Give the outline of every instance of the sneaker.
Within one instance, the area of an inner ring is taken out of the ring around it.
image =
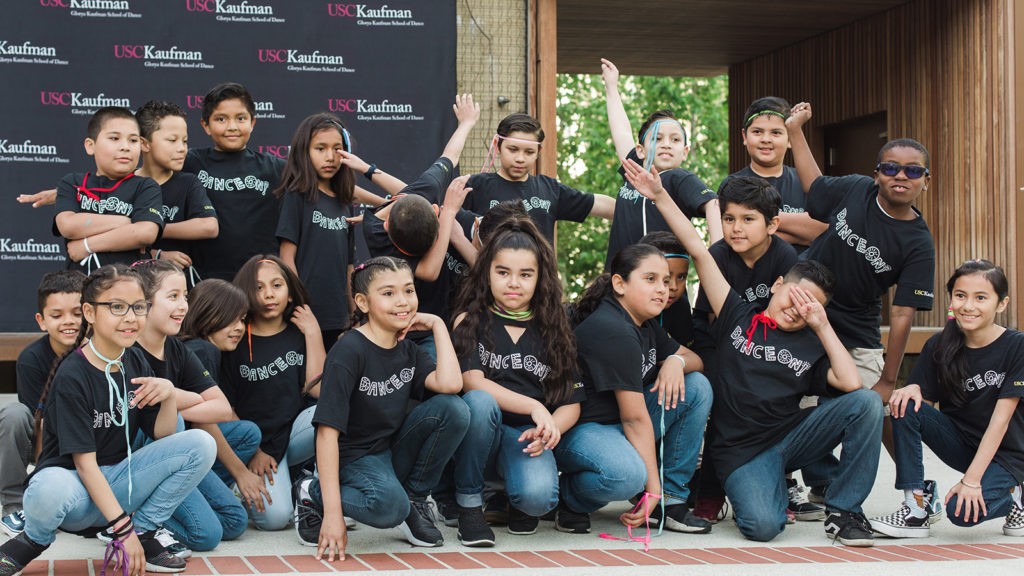
[[[485,518],[482,507],[466,507],[458,506],[458,538],[463,545],[470,547],[490,547],[495,545],[495,537]]]
[[[437,522],[443,523],[445,526],[454,527],[458,526],[458,517],[459,512],[457,503],[453,500],[434,497],[437,513]]]
[[[807,498],[809,502],[819,504],[825,504],[825,493],[827,489],[827,486],[816,486],[810,488]]]
[[[297,500],[294,506],[293,518],[296,532],[299,541],[303,546],[316,547],[319,545],[319,537],[322,525],[323,519],[322,511],[308,498],[307,499]]]
[[[861,514],[842,511],[829,511],[827,515],[824,525],[826,535],[833,539],[847,546],[864,547],[873,546],[874,541],[870,526],[866,518]]]
[[[789,525],[795,524],[797,520],[795,513],[791,509],[787,508],[785,512],[786,516],[786,524]]]
[[[693,512],[697,517],[702,518],[713,524],[725,519],[728,513],[729,505],[724,497],[716,497],[712,498],[697,498]]]
[[[555,523],[556,530],[567,533],[584,534],[590,532],[590,518],[588,513],[579,513],[571,510],[562,503],[557,510],[556,514]]]
[[[933,480],[924,480],[924,491],[929,498],[927,507],[929,514],[929,520],[932,525],[942,520],[944,516],[943,503],[942,498],[936,497],[937,489],[937,483]]]
[[[809,502],[804,495],[804,487],[800,485],[796,479],[786,479],[789,500],[788,509],[798,521],[811,521],[822,520],[825,516],[825,510],[823,506]]]
[[[164,528],[159,528],[156,532],[155,537],[170,553],[179,558],[186,559],[192,557],[192,551],[184,544],[176,540],[170,531]]]
[[[1015,503],[1011,503],[1011,507],[1009,512],[1005,518],[1005,522],[1003,526],[1003,534],[1010,536],[1024,536],[1024,508],[1020,507]]]
[[[712,526],[711,522],[694,514],[683,502],[678,504],[666,505],[664,508],[665,522],[664,528],[677,532],[699,534],[703,534],[711,532]],[[651,524],[660,523],[662,510],[659,504],[651,514]],[[658,522],[654,522],[657,518]]]
[[[20,509],[5,516],[0,521],[0,526],[6,533],[12,537],[15,537],[23,532],[25,524],[25,519],[24,510]]]
[[[410,501],[410,511],[404,522],[399,526],[408,541],[415,546],[428,547],[434,547],[441,546],[444,542],[442,534],[435,525],[433,520],[434,514],[429,503],[425,501]]]
[[[483,509],[484,516],[489,524],[496,525],[504,525],[508,523],[509,513],[509,504],[507,494],[502,491],[498,491],[491,494],[485,501]]]
[[[152,530],[147,532],[136,534],[142,546],[146,560],[146,570],[151,572],[164,573],[175,573],[184,571],[186,568],[186,560],[175,556],[162,545],[157,538],[157,530]]]
[[[536,532],[540,519],[534,516],[530,516],[523,512],[513,506],[510,506],[507,530],[510,534],[517,535],[530,535]]]
[[[897,511],[886,516],[869,519],[871,529],[881,534],[895,538],[921,538],[928,537],[930,533],[930,522],[928,516],[916,517],[911,514],[911,508],[904,502]]]
[[[21,572],[29,563],[40,555],[49,547],[40,545],[31,540],[28,536],[22,532],[0,546],[0,576],[12,576]]]

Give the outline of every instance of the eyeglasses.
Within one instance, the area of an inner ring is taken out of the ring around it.
[[[926,167],[916,165],[903,165],[891,162],[883,162],[876,165],[875,170],[888,177],[895,177],[901,170],[908,179],[918,179],[931,173]]]
[[[152,304],[149,302],[141,301],[133,304],[129,304],[125,302],[90,302],[95,306],[107,306],[112,315],[120,317],[127,315],[128,311],[131,310],[135,316],[140,317],[148,315]]]

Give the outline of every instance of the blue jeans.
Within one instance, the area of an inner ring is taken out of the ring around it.
[[[179,541],[195,552],[213,550],[223,540],[232,540],[243,534],[248,524],[248,513],[232,490],[218,475],[215,470],[211,470],[175,511],[173,515],[164,525]],[[232,449],[243,462],[247,462],[259,447],[260,436],[259,427],[249,421],[230,421],[218,425]],[[220,463],[218,459],[213,468]]]
[[[462,441],[469,424],[469,409],[460,397],[441,393],[423,402],[410,411],[392,442],[389,450],[363,456],[345,466],[340,472],[342,508],[346,516],[376,528],[389,528],[399,525],[409,514],[411,500],[423,501],[437,482],[445,465]],[[310,487],[310,496],[314,503],[322,508],[323,502],[319,480],[314,479]]]
[[[972,462],[978,447],[967,443],[951,419],[930,405],[922,403],[919,411],[915,412],[911,403],[903,418],[892,418],[894,447],[896,467],[896,489],[924,489],[924,475],[922,449],[922,441],[946,464],[959,472],[965,472]],[[972,526],[984,521],[1005,516],[1013,504],[1009,489],[1020,485],[1005,468],[993,460],[984,472],[981,482],[987,515],[979,515],[978,521],[955,516],[957,496],[952,497],[946,505],[946,515],[955,526]]]
[[[216,443],[210,435],[200,430],[189,430],[154,441],[132,454],[131,471],[132,490],[129,502],[129,475],[127,458],[116,464],[99,467],[123,510],[133,515],[133,521],[137,530],[150,531],[162,526],[180,504],[199,483],[210,469],[216,454]],[[37,472],[31,479],[24,496],[26,519],[25,535],[38,544],[48,545],[54,541],[58,527],[74,531],[107,524],[75,470],[58,467],[48,467]]]
[[[564,434],[554,451],[557,464],[562,473],[560,483],[560,497],[571,510],[582,513],[591,513],[614,501],[625,500],[643,490],[647,480],[646,464],[626,437],[621,424],[609,425],[588,422],[578,424]]]
[[[662,461],[664,480],[665,505],[672,505],[686,502],[690,491],[688,485],[694,475],[699,454],[712,403],[712,390],[708,379],[699,372],[692,372],[685,375],[685,397],[674,409],[664,410],[658,403],[658,394],[645,390],[645,401],[652,421],[656,441],[663,439],[663,457]],[[664,413],[665,424],[664,436],[661,429],[661,414]]]
[[[786,509],[788,505],[788,493],[784,477],[786,472],[801,468],[820,460],[841,443],[842,451],[836,474],[825,495],[827,509],[861,513],[861,505],[871,491],[876,475],[881,444],[882,406],[876,393],[865,389],[860,389],[831,400],[811,410],[810,414],[778,443],[768,448],[731,473],[724,482],[726,492],[732,503],[740,531],[748,540],[769,541],[782,532],[786,524]]]
[[[312,418],[316,406],[311,406],[302,411],[293,422],[290,434],[288,447],[284,457],[277,464],[277,470],[272,475],[272,480],[266,487],[272,503],[268,503],[264,498],[265,509],[262,513],[253,508],[248,508],[248,515],[258,529],[268,531],[284,529],[293,518],[292,483],[289,466],[302,464],[315,458],[315,430],[312,424]]]
[[[512,506],[531,516],[541,516],[554,508],[558,502],[558,471],[553,453],[546,451],[534,458],[522,452],[525,445],[517,440],[523,431],[535,427],[531,424],[514,427],[501,424],[501,412],[495,399],[484,390],[472,390],[462,396],[470,411],[469,429],[455,456],[456,501],[463,507],[482,507],[485,475],[497,475],[505,479],[505,484]]]

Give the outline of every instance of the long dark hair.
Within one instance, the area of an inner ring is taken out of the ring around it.
[[[301,280],[294,271],[283,262],[277,255],[258,254],[249,259],[237,272],[232,283],[246,293],[249,308],[248,313],[250,322],[257,317],[259,308],[258,273],[259,267],[265,264],[270,265],[275,265],[280,269],[285,280],[288,290],[289,301],[282,317],[285,324],[289,321],[296,307],[310,304],[311,300],[309,294]]]
[[[595,311],[605,297],[613,293],[611,277],[617,275],[625,279],[638,267],[641,261],[650,256],[655,255],[665,258],[662,252],[654,246],[647,244],[635,244],[626,247],[617,252],[611,261],[608,271],[599,276],[587,287],[576,306],[572,309],[572,317],[573,325],[578,325]]]
[[[546,403],[556,404],[569,396],[575,373],[576,346],[568,318],[562,304],[562,292],[557,271],[557,262],[553,249],[529,217],[513,216],[500,223],[484,244],[461,286],[452,318],[462,313],[467,314],[453,332],[453,343],[458,357],[475,353],[478,329],[482,325],[489,340],[492,315],[488,310],[494,300],[489,279],[491,264],[496,255],[503,250],[528,250],[534,254],[538,264],[536,288],[530,303],[533,314],[531,322],[535,323],[545,348],[544,358],[551,368],[551,372],[542,382]]]
[[[280,186],[273,193],[279,198],[289,191],[303,195],[308,203],[316,203],[319,196],[317,172],[310,159],[309,147],[316,133],[327,130],[333,130],[342,135],[345,152],[351,151],[350,135],[339,118],[329,113],[319,113],[307,117],[297,128],[292,138],[290,151],[282,173]],[[329,181],[331,190],[339,204],[344,206],[352,203],[355,183],[355,175],[349,167],[339,163],[339,168]]]
[[[387,256],[377,256],[369,259],[354,268],[351,278],[351,293],[354,299],[356,294],[367,295],[371,283],[382,271],[395,271],[406,270],[413,276],[409,263],[403,259]],[[355,306],[351,318],[351,324],[353,328],[361,324],[367,319],[368,315]]]
[[[956,407],[963,407],[967,401],[967,394],[962,382],[969,376],[965,351],[965,336],[956,319],[950,317],[941,333],[932,360],[935,365],[942,398],[949,400]],[[981,275],[990,282],[1000,302],[1008,295],[1008,280],[1002,268],[986,260],[972,260],[964,263],[956,270],[946,283],[947,294],[951,296],[956,282],[960,277],[973,274]]]
[[[96,270],[84,280],[81,291],[81,301],[83,305],[87,303],[93,304],[99,300],[99,296],[121,281],[135,281],[144,291],[144,285],[136,271],[122,264],[112,264],[103,266]],[[92,326],[88,324],[83,314],[81,327],[73,345],[63,354],[55,360],[44,384],[37,407],[34,412],[34,428],[36,440],[41,439],[41,425],[45,403],[56,373],[61,363],[71,354],[80,347],[87,337],[92,338]]]
[[[240,318],[245,318],[249,307],[249,302],[246,293],[232,283],[219,279],[207,279],[198,283],[188,294],[189,310],[184,319],[178,338],[184,342],[193,338],[206,339],[212,334],[229,326]]]

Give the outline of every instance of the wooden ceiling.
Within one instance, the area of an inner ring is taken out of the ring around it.
[[[600,73],[600,57],[610,58],[625,75],[705,76],[726,73],[729,65],[742,62],[908,2],[906,0],[557,0],[557,72],[562,73]]]

